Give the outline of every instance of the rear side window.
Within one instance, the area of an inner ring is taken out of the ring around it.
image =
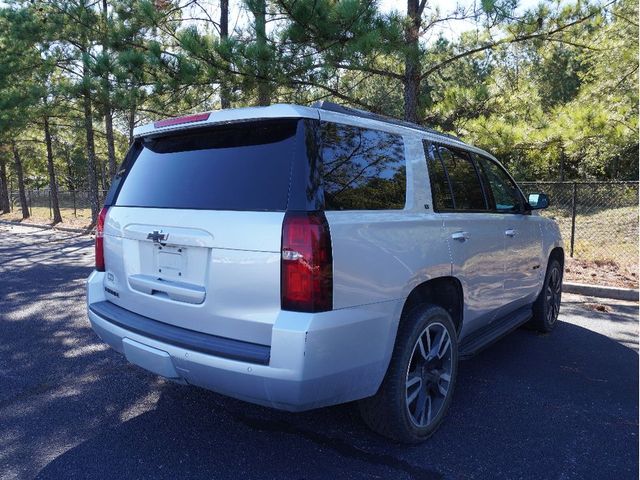
[[[454,205],[453,197],[446,172],[439,154],[437,150],[437,146],[426,141],[423,142],[427,159],[429,175],[430,176],[431,188],[434,205],[434,210],[454,210]]]
[[[114,180],[121,185],[114,204],[120,206],[163,208],[265,211],[271,210],[280,211],[287,209],[291,163],[295,153],[296,137],[299,121],[294,118],[241,123],[180,132],[175,134],[139,140],[126,160],[121,177]]]
[[[483,191],[478,174],[471,158],[465,153],[450,149],[444,146],[439,146],[438,149],[448,176],[454,199],[454,208],[457,210],[487,210],[487,206],[485,200]]]
[[[473,160],[467,153],[441,145],[431,145],[425,144],[435,210],[473,211],[487,211],[488,207],[479,175]]]
[[[322,122],[320,128],[320,144],[322,163],[321,173],[326,210],[363,210],[404,209],[406,193],[406,171],[403,140],[401,136],[381,131],[334,123]]]

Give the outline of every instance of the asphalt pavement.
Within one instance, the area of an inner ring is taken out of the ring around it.
[[[257,479],[617,479],[638,478],[638,304],[565,295],[557,328],[547,336],[521,328],[461,365],[454,400],[444,424],[432,438],[417,447],[394,444],[366,429],[352,404],[293,414],[256,406],[193,387],[175,385],[127,363],[120,355],[104,346],[90,328],[85,312],[84,283],[92,268],[93,244],[89,236],[0,224],[0,479],[150,478]]]

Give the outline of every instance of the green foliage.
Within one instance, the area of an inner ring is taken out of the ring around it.
[[[638,179],[638,45],[627,40],[638,37],[638,27],[632,19],[637,18],[637,3],[626,0],[616,4],[610,12],[602,12],[554,42],[535,42],[527,45],[511,44],[495,50],[486,59],[478,54],[448,67],[429,83],[435,88],[433,103],[427,118],[431,123],[458,134],[493,153],[522,180],[588,178]],[[562,14],[576,17],[575,10],[569,9]],[[487,61],[489,68],[479,68]]]
[[[93,106],[97,168],[101,184],[108,185],[105,119],[109,111],[114,118],[116,159],[124,157],[133,127],[161,117],[218,108],[223,84],[233,107],[269,102],[309,103],[323,98],[397,117],[404,116],[407,57],[417,62],[420,77],[417,104],[420,118],[427,124],[459,135],[496,155],[521,179],[638,178],[638,4],[632,0],[619,0],[611,4],[544,0],[529,10],[517,9],[516,0],[485,0],[443,12],[429,5],[420,13],[419,46],[406,41],[411,19],[403,12],[382,12],[374,0],[247,0],[231,12],[228,39],[221,38],[218,22],[219,0],[108,0],[106,15],[101,3],[84,0],[52,0],[45,2],[14,0],[0,6],[0,159],[6,160],[13,183],[11,144],[16,142],[23,157],[26,181],[32,186],[45,186],[47,178],[42,129],[45,115],[51,126],[55,168],[62,188],[86,188],[87,162],[83,96],[88,93]],[[437,29],[448,15],[467,18],[476,27],[452,39]]]

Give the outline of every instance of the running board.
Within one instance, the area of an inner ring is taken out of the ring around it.
[[[521,308],[502,318],[495,321],[483,328],[473,333],[463,340],[459,348],[459,356],[461,360],[469,359],[488,346],[514,330],[525,323],[532,318],[532,309],[530,305]]]

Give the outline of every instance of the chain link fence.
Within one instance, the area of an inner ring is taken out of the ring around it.
[[[541,182],[519,182],[524,193],[544,192],[550,197],[550,207],[542,211],[542,215],[555,218],[560,227],[565,243],[565,250],[571,257],[582,260],[601,262],[613,262],[621,266],[637,266],[639,250],[638,238],[639,215],[638,200],[638,181],[616,182]]]
[[[619,265],[629,266],[638,265],[638,181],[618,182],[541,182],[520,182],[521,187],[525,193],[543,192],[549,195],[551,204],[549,208],[542,211],[542,215],[554,217],[560,227],[565,243],[565,249],[570,256],[582,260],[605,262],[614,262]],[[91,215],[88,191],[60,191],[58,195],[62,215],[64,220],[75,219],[79,222],[90,223]],[[48,190],[31,190],[26,193],[31,215],[38,218],[52,218],[51,201]],[[18,192],[11,192],[12,209],[19,212],[20,208]],[[106,192],[100,191],[100,198],[103,199]]]
[[[73,223],[81,223],[84,221],[88,224],[91,220],[91,207],[89,196],[89,192],[85,190],[79,190],[75,191],[58,191],[58,200],[62,217],[64,221],[73,219],[78,221]],[[45,189],[40,190],[26,190],[27,203],[29,210],[31,216],[36,218],[53,219],[53,213],[50,192]],[[20,203],[19,192],[13,190],[10,194],[10,205],[11,211],[20,212]],[[102,203],[106,195],[106,191],[99,191],[100,203]]]

